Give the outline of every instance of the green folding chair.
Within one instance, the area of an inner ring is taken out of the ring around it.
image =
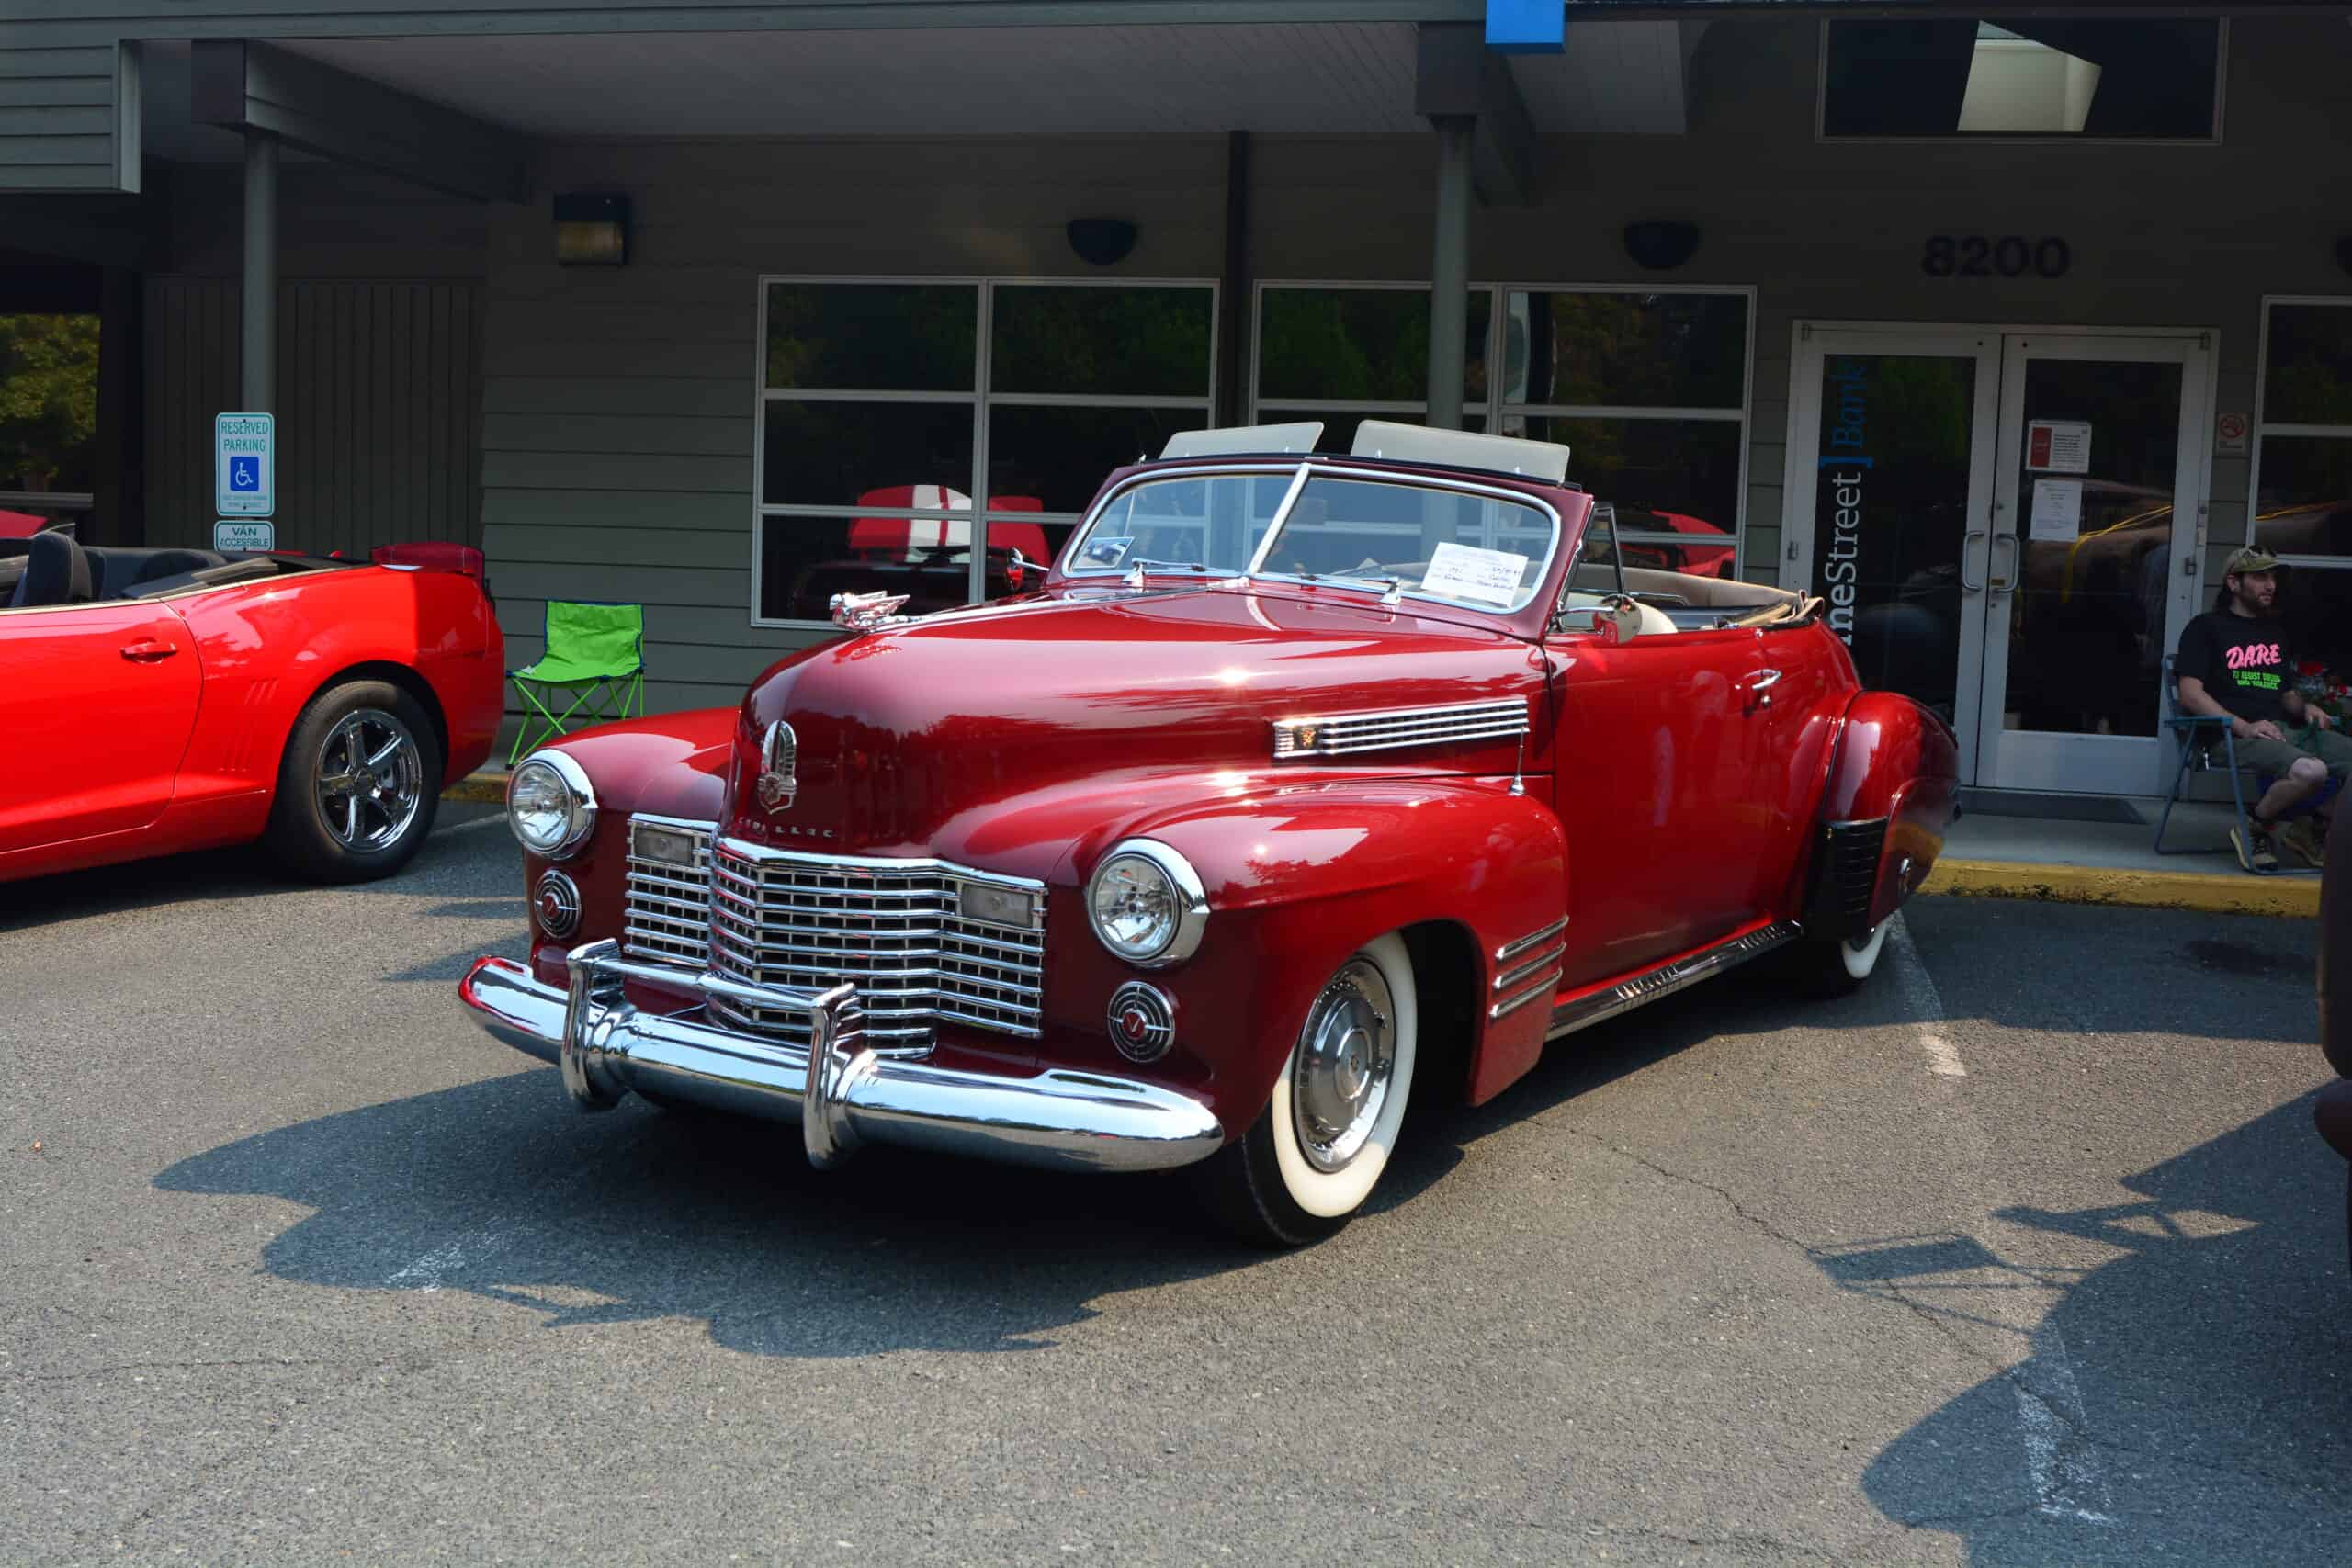
[[[525,753],[564,734],[571,725],[643,716],[642,606],[635,604],[549,601],[545,607],[545,654],[532,665],[508,672],[527,708],[509,759],[510,769]],[[551,710],[558,703],[565,703],[560,715]]]

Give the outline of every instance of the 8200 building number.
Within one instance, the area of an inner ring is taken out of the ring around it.
[[[2003,237],[1934,235],[1926,239],[1920,268],[1929,277],[2021,276],[2030,271],[2041,277],[2053,279],[2064,276],[2071,265],[2071,249],[2063,238],[2052,236],[2033,240],[2015,235]]]

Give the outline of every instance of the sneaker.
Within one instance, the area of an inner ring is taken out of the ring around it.
[[[2317,824],[2312,817],[2304,815],[2280,827],[2276,836],[2277,841],[2310,868],[2321,868],[2324,862],[2324,840]]]
[[[2277,862],[2272,833],[2260,823],[2250,821],[2245,825],[2230,829],[2230,838],[2243,868],[2250,873],[2265,873],[2277,870]]]

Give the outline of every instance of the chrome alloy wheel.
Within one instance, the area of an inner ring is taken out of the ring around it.
[[[369,707],[354,710],[334,726],[322,744],[314,770],[315,793],[322,821],[344,851],[362,854],[379,852],[401,840],[424,805],[425,784],[422,754],[410,729],[390,712]]]
[[[1291,1108],[1299,1151],[1315,1169],[1328,1173],[1342,1170],[1361,1153],[1386,1103],[1396,1068],[1395,1002],[1378,966],[1360,955],[1345,965],[1324,988],[1311,1009],[1294,1058]]]

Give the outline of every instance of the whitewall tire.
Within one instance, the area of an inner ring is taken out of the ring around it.
[[[1394,1150],[1411,1094],[1417,1060],[1419,998],[1410,960],[1401,936],[1393,932],[1367,944],[1340,966],[1320,989],[1274,1083],[1268,1104],[1249,1131],[1200,1168],[1212,1201],[1233,1229],[1264,1245],[1296,1246],[1326,1236],[1344,1225],[1375,1190]]]
[[[1791,948],[1787,971],[1799,988],[1811,996],[1828,998],[1856,992],[1872,975],[1882,954],[1894,917],[1890,916],[1861,936],[1850,939],[1803,938]]]

